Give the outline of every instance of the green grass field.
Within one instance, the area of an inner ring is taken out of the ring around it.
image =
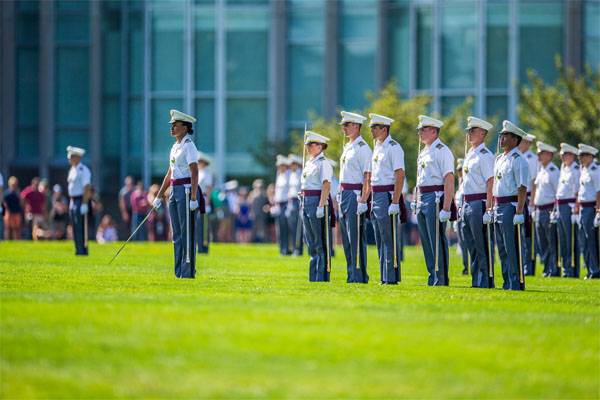
[[[130,244],[111,267],[106,264],[119,246],[91,246],[91,257],[75,258],[71,243],[0,243],[0,343],[1,349],[0,394],[3,398],[40,397],[247,397],[291,397],[546,398],[600,398],[600,282],[551,278],[528,278],[526,292],[471,289],[468,278],[460,275],[459,259],[453,255],[450,287],[427,287],[421,249],[409,247],[403,267],[403,282],[397,286],[380,286],[374,248],[369,253],[371,284],[347,285],[340,248],[333,261],[332,283],[308,283],[306,258],[282,258],[272,246],[213,245],[210,256],[198,259],[198,275],[196,280],[178,280],[173,277],[171,244]]]

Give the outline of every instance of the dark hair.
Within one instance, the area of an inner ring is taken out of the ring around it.
[[[187,133],[189,134],[193,134],[194,132],[191,122],[181,121],[183,125],[187,128]]]
[[[523,138],[520,136],[514,133],[510,132],[509,132],[513,137],[517,139],[517,146],[520,145],[521,142]]]

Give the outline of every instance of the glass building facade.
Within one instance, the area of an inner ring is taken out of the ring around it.
[[[577,70],[600,65],[600,0],[165,0],[131,1],[4,0],[0,2],[1,24],[1,171],[7,174],[40,175],[55,181],[66,178],[65,146],[74,145],[88,149],[85,160],[92,168],[95,185],[104,193],[114,193],[125,175],[141,177],[148,183],[164,174],[172,140],[169,134],[168,110],[175,107],[198,117],[195,139],[199,148],[213,157],[217,181],[264,173],[247,150],[261,145],[264,138],[280,138],[303,126],[311,112],[331,118],[339,108],[356,109],[366,105],[365,92],[376,91],[393,78],[404,97],[425,93],[432,95],[432,111],[446,113],[470,96],[474,97],[473,113],[517,120],[518,84],[525,80],[530,67],[549,82],[556,77],[554,61],[556,54]]]

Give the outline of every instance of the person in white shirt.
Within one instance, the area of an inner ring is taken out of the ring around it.
[[[532,190],[532,195],[535,207],[534,217],[536,233],[541,259],[544,266],[543,277],[554,276],[560,276],[560,271],[557,262],[557,234],[556,227],[557,217],[554,211],[556,207],[555,203],[556,193],[559,181],[560,171],[552,161],[554,154],[557,150],[554,146],[538,141],[537,146],[538,158],[540,165]]]
[[[578,148],[562,142],[560,153],[562,163],[561,164],[559,180],[556,196],[556,201],[557,207],[555,211],[555,218],[557,221],[557,227],[562,265],[565,277],[579,277],[580,273],[580,252],[578,241],[577,216],[573,212],[577,199],[577,193],[579,189],[580,169],[579,165],[575,161],[579,152]]]
[[[170,122],[171,126],[170,133],[176,140],[171,149],[169,160],[169,167],[156,197],[153,202],[153,208],[158,209],[162,204],[162,199],[167,189],[171,187],[168,206],[171,221],[175,260],[174,270],[176,278],[195,278],[195,226],[196,212],[198,208],[201,214],[205,214],[205,207],[203,195],[198,183],[198,152],[191,135],[193,135],[193,124],[197,120],[193,117],[177,110],[170,110]]]
[[[307,159],[302,174],[301,183],[302,205],[302,214],[304,229],[304,235],[310,256],[309,269],[309,282],[330,281],[331,264],[330,249],[332,242],[332,228],[334,224],[334,218],[333,206],[330,193],[333,170],[330,162],[323,153],[327,146],[329,139],[315,132],[307,131],[304,138],[304,142],[307,154]]]
[[[276,233],[280,254],[286,256],[291,254],[289,246],[288,227],[286,215],[288,202],[289,182],[289,161],[287,157],[283,155],[276,155],[276,167],[277,169],[275,183],[275,193],[274,198],[275,204],[270,211],[275,220]]]
[[[202,193],[206,211],[204,214],[198,213],[196,219],[197,252],[205,254],[209,252],[210,237],[209,232],[209,221],[208,217],[211,211],[210,202],[210,196],[214,183],[213,175],[210,169],[210,158],[205,154],[199,151],[198,166],[198,183]]]
[[[579,158],[581,165],[580,183],[579,187],[577,203],[575,213],[579,214],[580,236],[582,238],[584,261],[588,271],[586,279],[600,279],[600,211],[600,167],[594,162],[594,158],[598,153],[598,149],[588,145],[580,143],[578,146],[579,150]]]
[[[525,264],[524,266],[526,275],[535,275],[536,265],[536,255],[539,248],[536,238],[534,236],[535,230],[532,215],[535,210],[532,194],[533,182],[537,174],[539,167],[538,157],[529,149],[537,136],[527,133],[521,142],[518,147],[528,165],[529,177],[529,181],[527,184],[527,193],[526,206],[524,214],[525,216],[525,239],[524,241],[526,249],[524,256]]]
[[[290,167],[288,186],[288,202],[286,212],[286,216],[288,224],[288,229],[290,241],[290,246],[293,256],[299,256],[303,253],[302,230],[302,225],[300,211],[300,205],[298,195],[300,191],[300,187],[302,171],[302,158],[294,154],[288,154],[288,160]]]
[[[461,254],[463,267],[462,274],[467,276],[469,273],[469,255],[464,238],[464,218],[462,217],[463,197],[463,169],[464,159],[459,157],[456,161],[456,170],[458,182],[457,189],[455,193],[454,200],[458,210],[457,220],[453,224],[453,228],[456,234],[457,240],[457,251]]]
[[[80,161],[85,153],[84,149],[72,146],[68,146],[66,150],[71,167],[69,171],[67,179],[68,183],[68,194],[70,199],[69,206],[69,211],[75,247],[76,255],[88,255],[87,227],[88,223],[89,202],[91,198],[91,171]]]
[[[495,158],[493,192],[495,205],[493,211],[488,210],[484,217],[486,221],[494,220],[495,237],[498,248],[502,269],[503,283],[503,290],[525,290],[524,251],[524,234],[518,226],[525,222],[524,212],[527,192],[527,185],[529,181],[529,172],[528,165],[518,147],[519,142],[528,134],[511,122],[504,120],[500,138],[500,147],[504,151]],[[521,232],[519,239],[516,233]]]
[[[428,116],[420,115],[417,129],[420,141],[425,145],[418,156],[417,181],[417,200],[410,206],[417,214],[419,232],[428,273],[428,286],[449,286],[448,270],[449,264],[449,255],[448,242],[446,234],[446,222],[456,220],[456,207],[454,201],[454,157],[451,151],[439,138],[440,132],[443,122]]]
[[[340,171],[339,178],[341,189],[339,195],[339,215],[340,229],[346,261],[347,283],[368,283],[369,278],[367,272],[367,251],[365,213],[370,196],[370,184],[372,151],[359,132],[366,117],[351,112],[341,111],[342,119],[340,123],[343,133],[348,140],[344,146],[340,161]]]

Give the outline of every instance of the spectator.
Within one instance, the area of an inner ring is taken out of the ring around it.
[[[148,241],[164,241],[169,239],[169,230],[170,224],[168,218],[168,207],[164,206],[164,201],[165,200],[161,200],[163,204],[160,208],[154,208],[151,213],[148,219]],[[149,189],[147,200],[148,204],[152,204],[157,195],[160,188],[158,184],[153,184]]]
[[[50,216],[51,238],[61,240],[67,238],[67,227],[69,220],[68,202],[65,196],[63,195],[61,186],[58,184],[53,185],[53,191],[51,199]]]
[[[39,177],[34,177],[31,182],[31,185],[24,189],[21,193],[21,197],[24,201],[25,207],[25,219],[28,225],[28,233],[34,241],[38,239],[37,235],[38,231],[46,229],[45,220],[45,216],[47,213],[45,209],[46,203],[45,195],[40,190],[40,181]]]
[[[4,201],[5,213],[4,218],[5,234],[5,238],[9,240],[21,240],[21,235],[22,217],[23,211],[22,202],[19,191],[18,180],[15,176],[11,176],[8,181],[8,188],[4,196]]]
[[[96,239],[97,243],[102,244],[109,242],[113,242],[118,240],[116,227],[114,222],[112,218],[109,214],[103,216],[96,233]]]
[[[124,186],[120,189],[119,194],[119,209],[121,214],[121,218],[123,225],[124,232],[128,238],[131,232],[130,228],[131,226],[132,211],[130,197],[134,190],[134,182],[132,176],[127,176],[124,181]]]
[[[5,213],[3,200],[4,196],[3,192],[4,186],[4,179],[1,173],[0,174],[0,241],[4,239],[4,215]]]
[[[267,215],[267,237],[269,242],[275,242],[276,238],[275,218],[271,214],[271,209],[276,205],[275,198],[275,184],[271,183],[267,187],[266,193],[268,201],[267,210],[268,214]]]
[[[130,198],[132,214],[131,221],[131,233],[135,230],[145,217],[149,210],[148,195],[144,189],[143,181],[138,181],[135,190],[131,193]],[[143,241],[147,240],[146,227],[142,226],[131,239],[135,241]]]
[[[237,202],[235,209],[235,223],[236,241],[239,243],[249,243],[251,235],[252,221],[250,215],[250,204],[248,201],[248,189],[244,187],[239,190]]]
[[[222,220],[222,228],[224,237],[224,241],[230,242],[235,240],[235,213],[238,202],[238,192],[237,192],[239,185],[237,180],[231,180],[226,182],[224,187],[225,189],[225,193],[227,209],[226,219]]]
[[[266,238],[266,230],[269,207],[269,202],[264,187],[264,183],[262,179],[258,179],[253,182],[253,188],[249,196],[251,219],[253,220],[251,236],[251,241],[257,243],[265,242]]]

